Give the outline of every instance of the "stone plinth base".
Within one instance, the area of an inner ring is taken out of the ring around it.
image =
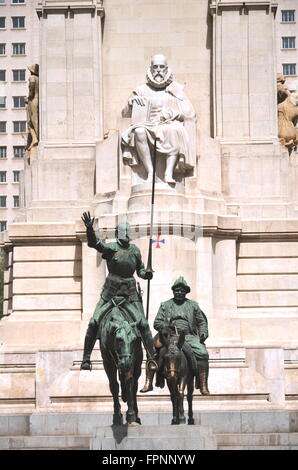
[[[102,427],[96,429],[93,437],[90,441],[91,450],[190,450],[216,450],[217,446],[216,437],[213,435],[211,426],[165,425],[151,426],[137,425],[135,426],[122,426]]]

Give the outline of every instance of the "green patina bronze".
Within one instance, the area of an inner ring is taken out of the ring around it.
[[[147,321],[144,315],[142,300],[134,276],[135,271],[141,279],[152,279],[152,272],[147,272],[144,266],[139,248],[130,242],[129,233],[129,224],[125,222],[120,223],[116,229],[116,242],[106,243],[96,236],[93,228],[94,218],[91,218],[90,213],[84,213],[82,219],[86,227],[88,246],[95,249],[102,254],[102,258],[106,260],[108,269],[108,275],[103,286],[100,298],[93,315],[89,322],[85,338],[83,358],[81,370],[91,370],[91,354],[97,338],[99,340],[105,369],[109,378],[111,391],[115,402],[117,394],[117,386],[115,385],[114,366],[120,371],[121,360],[118,364],[114,354],[114,362],[111,362],[111,346],[107,346],[107,338],[112,338],[111,333],[116,332],[112,327],[117,322],[123,326],[123,321],[134,326],[138,339],[142,342],[146,350],[148,367],[157,368],[154,359],[154,348],[152,335]],[[132,363],[130,374],[134,375],[134,379],[133,394],[136,394],[136,384],[141,372],[139,346],[132,356],[137,362],[137,366]],[[136,418],[137,414],[131,411],[131,407],[135,410],[135,405],[128,398],[129,408],[129,418],[131,423]],[[124,346],[130,347],[127,336]],[[125,387],[121,390],[126,397]],[[135,340],[131,343],[136,344]],[[117,409],[114,416],[118,413]]]
[[[122,399],[127,405],[126,420],[128,424],[142,424],[138,415],[137,396],[138,382],[141,372],[141,367],[143,356],[140,337],[138,329],[138,322],[133,323],[125,318],[127,313],[120,305],[124,305],[123,297],[114,297],[112,300],[113,307],[108,310],[106,320],[100,324],[100,345],[103,361],[105,371],[108,377],[110,390],[113,398],[114,407],[113,420],[113,424],[122,426],[123,422],[119,397],[119,389],[118,376],[120,382]]]
[[[208,322],[206,316],[200,308],[197,302],[186,298],[186,294],[190,292],[190,289],[183,277],[179,277],[172,287],[174,297],[167,301],[161,303],[154,322],[154,328],[160,332],[164,328],[169,326],[179,335],[182,331],[185,336],[185,341],[183,346],[183,350],[196,377],[196,387],[200,388],[201,394],[205,395],[209,394],[207,383],[209,370],[209,365],[208,361],[209,357],[208,352],[204,343],[208,336]],[[152,390],[152,384],[154,371],[147,370],[146,384],[141,391],[146,392]],[[155,338],[155,346],[159,352],[161,346],[158,342],[158,334]],[[157,378],[157,386],[162,386],[163,382],[159,376]],[[162,361],[162,353],[158,359],[159,369]]]

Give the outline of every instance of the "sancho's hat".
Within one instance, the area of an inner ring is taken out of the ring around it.
[[[188,293],[189,293],[191,289],[190,288],[184,278],[185,277],[180,276],[174,283],[172,287],[171,286],[172,290],[174,290],[178,287],[183,287],[187,294]]]

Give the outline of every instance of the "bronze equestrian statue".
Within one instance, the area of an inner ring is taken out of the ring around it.
[[[206,316],[200,308],[197,302],[186,298],[186,294],[190,292],[190,288],[187,284],[184,278],[180,276],[175,282],[172,288],[174,297],[168,301],[162,302],[154,322],[154,328],[160,332],[162,329],[170,324],[174,326],[178,335],[183,331],[185,335],[185,341],[182,348],[195,375],[195,382],[196,388],[199,388],[202,395],[209,395],[208,385],[209,365],[209,357],[208,352],[204,343],[208,336],[208,322]],[[155,371],[147,367],[146,374],[146,382],[141,392],[145,393],[153,389],[152,385]],[[162,359],[162,345],[157,334],[154,339],[154,342],[157,353],[156,359],[158,364],[158,369],[161,365]],[[157,377],[156,385],[160,387],[160,374],[158,372]]]
[[[89,212],[84,212],[82,219],[86,227],[88,246],[94,248],[102,254],[102,258],[106,260],[108,269],[108,275],[102,290],[100,299],[96,306],[93,316],[89,322],[85,338],[83,358],[81,366],[81,370],[91,370],[91,354],[97,339],[101,339],[101,337],[105,332],[104,328],[109,324],[111,311],[116,308],[118,318],[121,312],[124,319],[130,323],[136,323],[138,332],[147,354],[147,370],[157,370],[157,365],[154,359],[154,347],[153,340],[149,326],[144,314],[142,300],[141,296],[137,289],[135,278],[133,276],[135,272],[143,279],[152,279],[152,272],[147,272],[142,261],[140,250],[138,247],[130,242],[130,227],[127,222],[123,222],[118,225],[116,229],[116,242],[106,243],[96,236],[93,228],[94,218],[91,217]]]

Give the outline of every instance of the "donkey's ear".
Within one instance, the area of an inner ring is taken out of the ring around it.
[[[162,328],[164,329],[159,330],[158,334],[159,340],[160,342],[163,346],[168,347],[169,343],[169,332],[167,328]]]
[[[185,341],[185,335],[184,331],[181,331],[179,335],[178,344],[178,348],[180,349],[182,348]]]

